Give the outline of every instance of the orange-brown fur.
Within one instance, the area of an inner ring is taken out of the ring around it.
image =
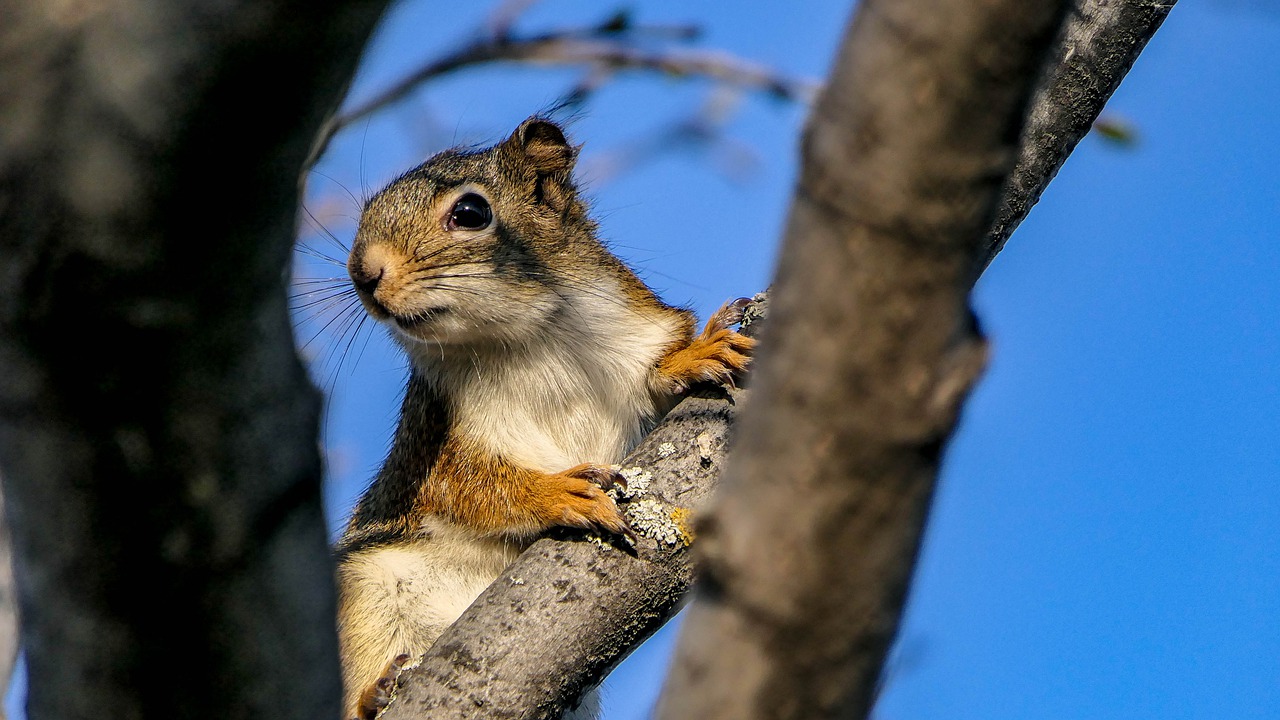
[[[735,377],[746,371],[755,344],[754,340],[729,329],[741,316],[735,312],[736,306],[727,305],[710,318],[701,334],[674,345],[659,362],[656,369],[656,376],[674,393],[684,392],[692,385],[699,382],[708,382],[733,385]]]

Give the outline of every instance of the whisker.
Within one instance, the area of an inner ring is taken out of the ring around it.
[[[600,289],[589,283],[590,279],[561,271],[556,273],[538,272],[531,272],[536,278],[555,281],[547,285],[563,284],[586,295],[602,300],[621,308],[626,308],[630,306],[625,299],[614,294]],[[443,279],[460,279],[464,278],[481,279],[492,278],[490,273],[456,273],[432,275],[428,278],[432,280]],[[561,294],[561,299],[568,301],[568,298]]]
[[[291,302],[313,298],[322,294],[330,296],[334,294],[355,293],[354,288],[336,284],[332,285],[319,286],[314,288],[300,288],[297,292],[289,293],[288,298]]]
[[[338,329],[336,341],[331,347],[329,358],[331,362],[338,347],[342,344],[342,340],[350,332],[351,336],[338,359],[334,368],[335,375],[340,372],[342,364],[349,350],[350,344],[355,339],[356,333],[352,331],[359,326],[368,315],[362,312],[348,313],[346,318]]]
[[[319,170],[312,169],[311,173],[318,175],[332,182],[342,189],[352,200],[357,208],[362,207],[363,203],[357,198],[355,194],[351,192],[347,186],[333,177]]]
[[[322,235],[328,239],[334,245],[345,254],[349,254],[351,249],[344,243],[315,216],[310,209],[303,205],[302,208],[306,215],[316,227],[320,230]]]
[[[432,290],[440,290],[452,293],[463,294],[475,297],[488,297],[488,294],[477,290],[443,284],[436,284],[423,289]],[[420,316],[414,316],[414,319],[420,319]]]
[[[341,360],[335,367],[334,360],[336,349],[345,330],[341,330],[337,337],[337,341],[331,344],[322,361],[319,372],[328,379],[321,381],[323,385],[326,396],[331,397],[336,390],[337,378],[340,370]],[[340,328],[344,327],[350,323],[352,318],[357,317],[355,313],[348,311],[343,313],[344,318]]]
[[[358,295],[354,287],[349,284],[331,284],[308,289],[300,289],[296,292],[289,294],[288,298],[291,302],[304,300],[321,296],[326,297],[333,297],[341,295],[349,295],[356,298]]]
[[[291,279],[291,285],[305,285],[324,284],[345,285],[351,282],[350,278],[346,277],[314,278],[304,278]]]
[[[557,285],[564,284],[569,288],[624,309],[630,307],[625,299],[589,284],[582,278],[569,273],[561,272],[557,274],[545,273],[539,274],[533,273],[538,277],[555,281],[547,284],[568,307],[573,305],[569,297],[557,289]],[[487,273],[451,273],[445,274],[431,275],[428,279],[432,281],[437,281],[445,279],[455,279],[476,278],[483,279],[492,277]],[[646,321],[658,328],[664,327],[658,319],[641,314]],[[477,294],[486,294],[479,291],[473,291]]]
[[[348,296],[358,298],[353,292],[344,290],[332,293],[303,303],[295,302],[302,297],[291,298],[291,308],[296,311],[306,310],[323,303],[327,303],[331,305]],[[314,317],[316,313],[311,314]]]
[[[368,190],[368,183],[366,178],[365,157],[365,152],[369,128],[371,120],[366,119],[362,135],[359,160],[359,178],[363,196],[368,200],[371,196]]]
[[[356,306],[348,301],[345,305],[342,298],[335,298],[327,303],[322,307],[311,312],[305,321],[308,326],[314,326],[315,323],[319,323],[323,317],[329,314],[336,307],[340,308],[335,312],[338,314],[349,312]],[[321,328],[322,333],[325,328]]]
[[[315,334],[302,345],[304,349],[310,346],[313,341],[322,334],[340,317],[347,313],[359,303],[359,298],[352,298],[343,308],[340,312],[323,325]]]
[[[289,284],[297,287],[298,292],[307,292],[311,293],[342,289],[349,289],[354,292],[354,287],[352,283],[349,279],[336,279],[314,280],[295,280]]]
[[[370,340],[374,334],[372,325],[365,334],[365,340],[361,347],[353,364],[352,363],[352,368],[358,365]],[[363,327],[366,320],[371,318],[366,314],[364,318],[360,321],[360,325],[356,328],[357,335]]]
[[[317,250],[303,241],[299,241],[295,246],[295,250],[301,254],[306,255],[322,262],[340,267],[346,267],[346,263]]]

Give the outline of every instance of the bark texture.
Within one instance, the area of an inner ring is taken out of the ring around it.
[[[683,630],[657,715],[664,719],[864,718],[871,709],[876,681],[897,626],[933,490],[942,448],[954,426],[961,402],[984,364],[985,348],[968,305],[969,279],[1014,160],[1029,98],[1067,5],[1066,0],[868,0],[861,5],[805,131],[799,186],[791,208],[752,400],[763,412],[744,414],[721,492],[701,525],[702,583]]]
[[[382,10],[383,0],[196,2],[17,0],[0,11],[0,408],[0,465],[13,540],[29,680],[29,718],[335,718],[339,697],[332,574],[319,495],[318,398],[295,352],[285,301],[285,275],[293,241],[299,171],[316,130],[344,91],[360,49]]]
[[[986,268],[1040,197],[1080,140],[1087,134],[1108,101],[1177,0],[1074,0],[1072,8],[1034,97],[1023,133],[1016,167],[1010,175],[1004,198],[984,245],[979,271]]]

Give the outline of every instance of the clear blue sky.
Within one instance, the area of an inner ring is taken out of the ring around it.
[[[878,710],[880,720],[1075,718],[1259,718],[1280,716],[1280,258],[1280,62],[1280,11],[1263,0],[1184,0],[1172,13],[1108,108],[1138,127],[1138,145],[1125,149],[1087,138],[978,287],[974,302],[995,347],[993,364],[966,408],[960,433],[950,447],[888,689]],[[795,170],[803,109],[748,95],[726,133],[757,158],[747,175],[730,179],[717,169],[715,152],[675,151],[609,180],[586,176],[607,240],[669,299],[702,311],[766,285]],[[498,140],[527,115],[549,105],[578,74],[507,66],[471,71],[431,85],[397,108],[342,135],[313,179],[310,205],[339,236],[349,239],[356,207],[344,188],[360,196],[446,145]],[[702,42],[799,76],[822,77],[850,11],[846,2],[803,3],[635,3],[637,19],[652,22],[696,22],[708,30]],[[333,389],[325,440],[332,454],[329,508],[338,522],[381,461],[397,411],[404,364],[379,334],[356,342],[340,372],[319,374]],[[600,156],[684,117],[706,97],[708,84],[631,75],[601,91],[572,129],[590,173]],[[409,2],[392,12],[353,92],[360,98],[463,39],[488,9],[467,4]],[[646,717],[671,643],[666,631],[610,678],[606,718],[618,720]],[[533,30],[606,16],[613,6],[546,0],[520,26]],[[322,336],[311,348],[322,356],[339,340]]]

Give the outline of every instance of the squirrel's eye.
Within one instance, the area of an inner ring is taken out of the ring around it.
[[[457,200],[452,208],[448,217],[447,224],[449,230],[482,230],[489,226],[492,219],[492,211],[488,202],[480,195],[473,193],[468,193]]]

